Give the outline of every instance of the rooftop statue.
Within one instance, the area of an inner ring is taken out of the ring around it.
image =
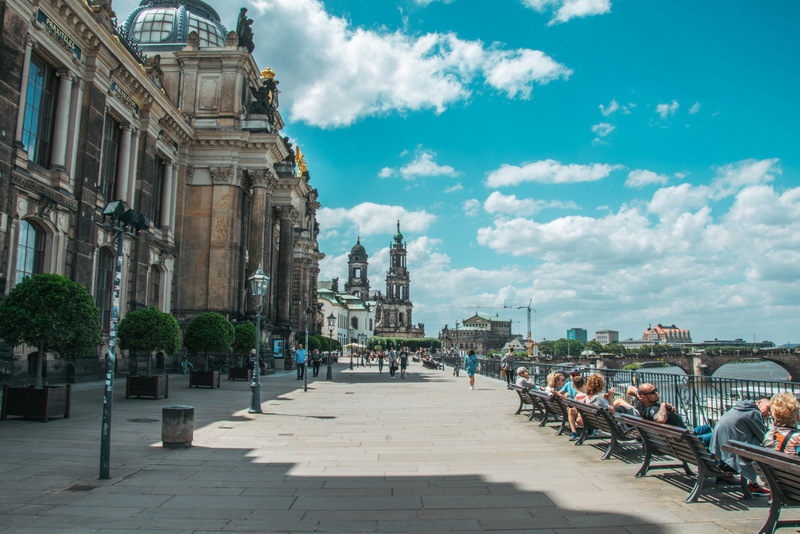
[[[254,49],[253,36],[253,32],[251,26],[253,24],[253,20],[246,17],[247,8],[241,7],[237,23],[238,45],[240,47],[245,47],[249,53],[252,53]]]
[[[297,163],[298,168],[301,174],[304,174],[308,172],[307,163],[304,158],[304,154],[300,150],[299,146],[297,146],[296,149],[295,159]]]

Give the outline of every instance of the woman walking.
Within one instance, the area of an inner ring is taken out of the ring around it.
[[[470,390],[474,390],[474,376],[477,371],[478,361],[476,356],[474,350],[470,349],[468,354],[465,358],[464,363],[464,369],[468,376],[470,385],[469,388]]]
[[[509,352],[502,358],[501,363],[501,369],[504,373],[507,384],[507,388],[511,386],[515,372],[516,367],[516,363],[514,355],[514,351],[513,347],[509,347]]]
[[[397,355],[394,350],[391,350],[389,354],[388,360],[389,366],[389,371],[391,379],[395,379],[395,373],[398,367]]]
[[[380,373],[382,373],[382,371],[384,364],[384,359],[385,355],[384,355],[383,351],[382,351],[377,354],[377,361],[379,372]]]

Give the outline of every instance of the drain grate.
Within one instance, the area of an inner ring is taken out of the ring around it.
[[[158,419],[142,418],[134,418],[132,419],[128,419],[128,422],[139,423],[152,423],[160,421]]]
[[[91,485],[73,485],[67,489],[67,491],[80,492],[87,492],[91,491],[97,487],[99,486]]]

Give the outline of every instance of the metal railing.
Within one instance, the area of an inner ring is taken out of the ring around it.
[[[659,391],[660,400],[670,403],[677,408],[688,428],[706,424],[712,425],[738,401],[744,399],[757,400],[765,397],[769,398],[777,392],[788,391],[800,398],[800,383],[730,378],[720,378],[692,375],[682,375],[653,372],[641,369],[633,371],[599,368],[581,367],[585,377],[593,373],[601,374],[606,382],[606,389],[614,387],[617,396],[632,402],[632,399],[625,394],[629,385],[637,386],[644,383],[652,383]],[[547,364],[518,360],[517,366],[525,366],[531,374],[529,379],[544,387],[548,376],[551,372],[562,372],[567,378],[574,365]],[[479,359],[478,373],[491,378],[500,379],[500,359]],[[445,356],[445,364],[452,365],[455,357]]]

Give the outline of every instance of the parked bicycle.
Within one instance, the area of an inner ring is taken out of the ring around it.
[[[209,358],[209,367],[211,370],[218,371],[221,373],[228,374],[228,364],[226,361],[214,359],[215,358]]]
[[[188,361],[188,357],[187,356],[183,356],[180,366],[180,367],[182,374],[187,374],[194,370],[194,367],[192,363]]]

